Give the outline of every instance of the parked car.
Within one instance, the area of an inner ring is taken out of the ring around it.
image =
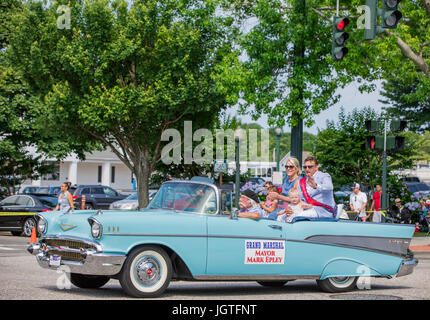
[[[121,200],[125,199],[128,195],[121,194],[116,191],[110,187],[101,185],[75,185],[72,187],[76,188],[73,194],[73,197],[75,205],[75,209],[81,208],[82,195],[85,195],[85,209],[108,209],[111,203]]]
[[[68,212],[38,213],[38,227],[41,237],[37,243],[30,244],[28,251],[33,254],[41,267],[55,270],[64,265],[70,272],[70,280],[75,286],[83,288],[98,288],[107,283],[110,278],[118,279],[124,291],[134,297],[154,297],[163,293],[172,279],[200,281],[217,280],[233,281],[238,280],[256,281],[264,286],[283,286],[286,282],[298,279],[314,279],[324,292],[343,292],[353,290],[358,277],[365,271],[367,276],[392,278],[410,274],[417,263],[408,247],[416,226],[346,221],[330,218],[323,219],[298,217],[289,223],[263,219],[257,220],[237,217],[237,213],[226,200],[228,191],[218,189],[215,184],[193,181],[170,181],[164,183],[148,207],[139,211],[91,210]]]
[[[420,182],[406,182],[405,184],[407,185],[408,191],[412,193],[419,192],[430,192],[430,188],[426,183]]]
[[[18,194],[32,194],[36,193],[39,187],[37,186],[25,186],[27,187],[23,187],[19,190]]]
[[[13,235],[19,235],[23,234],[28,237],[31,236],[32,229],[36,225],[36,221],[34,215],[39,212],[51,211],[56,205],[58,201],[57,197],[28,195],[12,195],[0,201],[0,230],[5,231],[11,231]]]
[[[138,193],[134,193],[129,196],[123,200],[117,201],[110,204],[109,209],[128,210],[136,210],[138,207]],[[158,190],[150,189],[148,192],[149,198],[150,202]]]
[[[429,197],[430,195],[430,186],[423,182],[407,182],[405,183],[409,192],[413,193],[413,196],[417,199],[421,199],[425,197]]]
[[[61,186],[44,186],[42,187],[38,187],[34,193],[35,194],[40,194],[56,196],[57,197],[61,191]],[[70,189],[72,190],[68,190],[73,193],[74,189]]]

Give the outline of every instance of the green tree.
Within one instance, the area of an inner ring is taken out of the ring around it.
[[[230,19],[216,15],[217,2],[188,0],[148,1],[136,0],[130,4],[122,0],[113,1],[103,0],[80,1],[74,0],[66,2],[71,11],[71,29],[57,29],[57,6],[63,2],[55,1],[51,6],[30,0],[15,19],[9,47],[7,51],[9,60],[21,72],[33,91],[44,103],[44,119],[47,130],[62,131],[76,141],[95,141],[111,149],[136,176],[139,195],[139,208],[148,204],[148,184],[149,178],[160,158],[162,146],[161,133],[168,128],[183,129],[182,121],[193,120],[193,126],[210,128],[220,111],[229,103],[235,103],[235,97],[229,97],[227,91],[219,92],[215,79],[220,77],[227,64],[234,60],[234,54],[230,44]]]

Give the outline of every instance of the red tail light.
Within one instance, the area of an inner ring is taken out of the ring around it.
[[[53,211],[51,209],[43,209],[42,212],[44,212]]]

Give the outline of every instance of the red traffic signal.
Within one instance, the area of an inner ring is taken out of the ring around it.
[[[343,31],[345,27],[349,24],[349,19],[345,17],[346,18],[344,18],[339,21],[340,20],[335,21],[337,22],[336,27],[337,30],[339,31]]]
[[[366,143],[365,148],[368,150],[375,150],[376,142],[376,137],[374,136],[369,136],[367,137],[366,138]]]

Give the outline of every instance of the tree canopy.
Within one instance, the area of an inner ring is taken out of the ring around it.
[[[224,64],[233,61],[234,53],[229,40],[231,21],[216,14],[217,2],[190,0],[142,1],[136,0],[130,4],[126,1],[93,0],[89,1],[72,0],[67,3],[71,17],[70,28],[59,29],[57,25],[59,1],[46,5],[36,1],[29,1],[15,18],[7,55],[9,60],[19,71],[30,87],[33,94],[40,98],[47,131],[61,131],[76,141],[95,141],[112,150],[136,176],[139,193],[139,206],[145,206],[148,202],[147,186],[149,177],[160,157],[161,145],[161,133],[168,128],[182,128],[184,120],[192,120],[196,127],[210,127],[220,111],[230,102],[228,92],[220,93],[216,81],[225,68]]]

